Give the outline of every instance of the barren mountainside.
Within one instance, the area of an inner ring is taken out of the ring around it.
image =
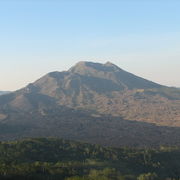
[[[19,91],[20,95],[16,97],[16,99],[12,101],[11,105],[17,107],[21,106],[23,108],[27,107],[27,110],[32,105],[25,101],[28,99],[21,97],[25,94],[38,94],[39,96],[44,96],[43,101],[47,98],[46,96],[53,98],[57,104],[66,106],[77,109],[83,109],[94,112],[94,113],[107,114],[114,116],[120,116],[126,119],[154,123],[159,125],[176,126],[180,126],[180,92],[178,89],[166,87],[136,76],[121,69],[115,65],[109,62],[105,64],[86,62],[80,62],[68,71],[62,72],[51,72],[34,83]]]
[[[100,143],[104,145],[142,145],[148,145],[148,143],[159,145],[164,137],[163,144],[177,144],[180,140],[179,128],[180,124],[180,89],[174,88],[166,87],[134,75],[124,70],[109,62],[104,64],[88,62],[79,62],[67,71],[59,72],[53,72],[49,73],[35,82],[20,90],[0,97],[0,127],[5,131],[1,133],[0,137],[4,139],[9,138],[25,136],[37,136],[39,135],[64,137],[68,139],[74,139],[87,141],[93,143]],[[131,128],[131,134],[129,131]]]

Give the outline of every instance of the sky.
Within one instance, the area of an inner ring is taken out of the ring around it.
[[[16,90],[25,86],[51,71],[62,71],[68,69],[79,61],[90,61],[102,63],[109,61],[117,65],[123,69],[150,80],[169,86],[180,86],[180,0],[85,0],[9,0],[0,0],[0,90]]]

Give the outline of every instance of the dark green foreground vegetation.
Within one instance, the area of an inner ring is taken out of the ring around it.
[[[63,179],[68,180],[137,180],[161,180],[180,179],[180,148],[168,148],[162,147],[158,149],[137,149],[123,148],[119,149],[109,148],[105,148],[97,145],[93,145],[51,138],[38,138],[34,139],[29,139],[20,141],[8,142],[0,142],[0,179],[19,180],[59,180]]]

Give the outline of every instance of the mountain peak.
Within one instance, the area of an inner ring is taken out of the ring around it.
[[[87,61],[78,61],[80,62],[76,63],[74,67],[81,67],[86,66],[93,67],[100,66],[104,66],[109,67],[107,66],[112,67],[120,68],[118,66],[114,64],[109,61],[108,60],[105,64],[93,62]]]
[[[109,61],[108,61],[103,65],[109,68],[111,68],[112,71],[122,71],[122,69],[116,65],[112,63]]]
[[[71,68],[77,67],[75,68],[86,67],[99,66],[103,66],[103,64],[99,63],[92,62],[88,61],[79,61],[79,62],[75,64],[76,65]]]
[[[117,67],[117,66],[109,61],[108,61],[103,65],[108,66],[110,66],[115,67],[113,66]]]
[[[113,72],[123,70],[121,69],[117,66],[110,62],[109,61],[104,64],[91,62],[87,61],[81,61],[79,62],[69,70],[71,72],[81,74],[89,74],[90,72],[94,74],[94,73],[99,72]]]
[[[91,62],[85,61],[80,61],[74,65],[74,67],[77,66],[75,67],[80,66],[84,66],[88,64],[89,63]]]

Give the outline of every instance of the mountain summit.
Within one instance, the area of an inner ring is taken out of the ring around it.
[[[73,67],[68,71],[71,73],[78,74],[84,76],[98,78],[113,82],[117,89],[119,88],[119,90],[126,89],[137,89],[154,88],[158,88],[161,86],[160,85],[144,79],[136,76],[121,69],[117,66],[110,62],[108,62],[104,64],[88,62],[79,62]],[[99,86],[99,83],[95,85]]]
[[[68,71],[70,71],[76,73],[84,73],[84,70],[88,70],[88,71],[92,70],[108,72],[112,72],[122,70],[117,66],[115,65],[110,62],[108,62],[104,64],[90,62],[84,61],[80,61],[82,62],[79,62]]]
[[[171,139],[177,136],[176,140],[180,140],[180,134],[173,134],[174,129],[166,126],[176,127],[180,127],[180,93],[179,89],[166,87],[142,78],[128,72],[109,62],[103,64],[83,61],[78,63],[67,71],[59,72],[51,72],[36,81],[17,91],[9,94],[0,96],[0,129],[8,135],[5,136],[3,132],[0,137],[15,137],[38,135],[45,136],[51,135],[79,140],[83,140],[94,143],[102,143],[108,146],[113,137],[125,137],[130,140],[126,142],[121,138],[119,145],[129,145],[134,142],[141,145],[146,141],[151,144],[158,139],[158,146],[161,141],[160,136],[164,137],[168,136],[166,144],[176,142]],[[116,145],[117,141],[113,141],[112,145]],[[133,130],[130,135],[128,129]],[[145,138],[140,140],[140,137]]]

